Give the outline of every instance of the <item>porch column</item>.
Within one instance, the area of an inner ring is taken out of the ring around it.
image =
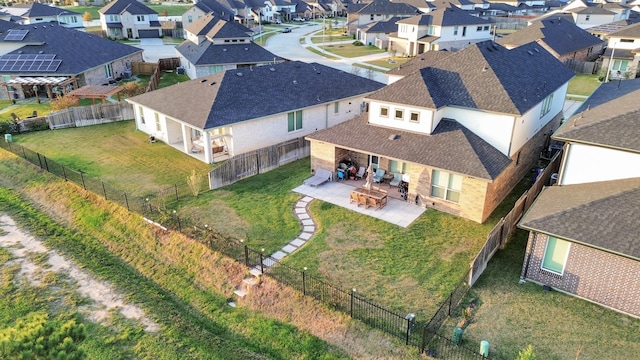
[[[208,131],[204,131],[202,135],[203,139],[204,150],[205,156],[205,162],[209,164],[211,164],[214,162],[213,159],[212,146],[211,135]]]
[[[187,134],[187,126],[186,128],[185,124],[181,123],[181,128],[183,143],[183,151],[186,153],[190,153],[190,145],[188,141]]]

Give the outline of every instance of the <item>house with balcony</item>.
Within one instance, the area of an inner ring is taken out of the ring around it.
[[[556,184],[543,189],[519,223],[519,227],[529,232],[521,276],[522,281],[530,281],[636,317],[640,317],[640,248],[638,212],[640,201],[640,106],[637,100],[640,95],[640,83],[635,79],[622,84],[612,83],[602,84],[579,111],[553,134],[553,139],[564,142],[564,150]],[[627,88],[635,88],[627,93]]]
[[[176,47],[176,51],[186,74],[192,79],[232,69],[238,69],[277,63],[285,61],[252,41],[252,31],[240,23],[219,18],[210,13],[187,26],[185,30],[187,37],[185,41]]]
[[[389,48],[399,54],[405,54],[409,56],[415,56],[427,51],[444,50],[458,50],[477,42],[491,40],[491,21],[473,15],[451,4],[425,14],[417,15],[397,21],[398,28],[397,35],[390,36],[389,43]]]
[[[394,174],[401,174],[407,184],[408,200],[418,206],[431,208],[482,223],[523,177],[532,170],[552,132],[559,126],[568,83],[574,74],[539,44],[533,43],[509,50],[491,40],[471,45],[448,56],[415,66],[416,70],[366,97],[368,112],[336,126],[305,136],[311,142],[311,169],[336,169],[341,159],[350,158],[359,164],[368,164]]]
[[[605,42],[579,27],[571,21],[561,18],[552,18],[550,17],[536,22],[524,28],[497,40],[497,42],[508,48],[512,48],[535,41],[541,45],[558,59],[563,62],[567,60],[588,61],[592,61],[598,58],[602,54]]]
[[[136,128],[177,149],[207,163],[211,163],[244,153],[287,141],[301,138],[311,133],[331,127],[350,119],[364,111],[364,97],[384,86],[378,82],[319,64],[290,61],[267,66],[229,70],[153,91],[127,99],[134,107]]]
[[[136,0],[116,0],[111,2],[99,10],[101,27],[108,37],[119,39],[158,38],[161,36],[161,25],[158,19],[158,13],[141,2]]]

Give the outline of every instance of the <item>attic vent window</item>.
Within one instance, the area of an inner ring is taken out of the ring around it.
[[[390,135],[389,135],[388,139],[391,140],[395,140],[401,137],[400,136],[399,134],[392,134]]]

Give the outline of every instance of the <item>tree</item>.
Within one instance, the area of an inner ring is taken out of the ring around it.
[[[93,18],[89,11],[84,12],[84,13],[82,18],[84,22],[89,22],[93,20]]]
[[[202,176],[197,174],[196,170],[192,170],[191,174],[189,175],[187,179],[187,183],[192,192],[194,196],[198,196],[201,187],[202,181]]]
[[[161,10],[159,14],[160,16],[164,16],[164,17],[168,16],[168,11],[166,10]]]

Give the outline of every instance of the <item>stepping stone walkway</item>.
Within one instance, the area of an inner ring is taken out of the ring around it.
[[[314,198],[309,196],[305,196],[296,203],[294,207],[294,213],[298,218],[303,228],[298,237],[290,242],[280,250],[270,255],[270,257],[264,260],[264,267],[270,267],[276,264],[274,259],[278,261],[302,247],[314,234],[316,229],[316,226],[313,220],[307,212],[308,205]]]

